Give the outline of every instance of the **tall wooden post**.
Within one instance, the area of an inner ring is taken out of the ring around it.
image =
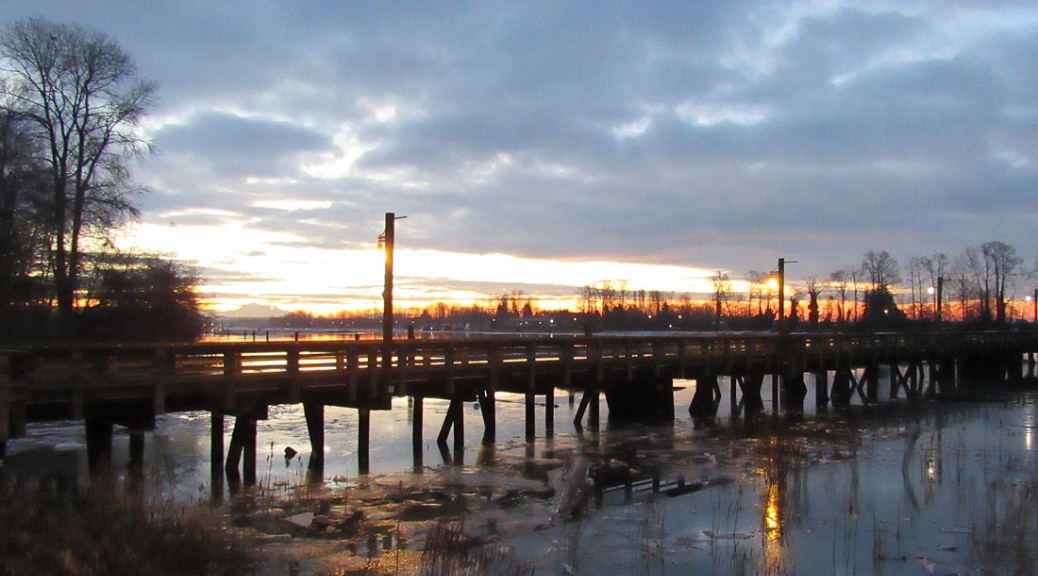
[[[395,242],[395,220],[405,218],[406,216],[397,218],[394,213],[388,211],[385,215],[385,228],[384,233],[379,239],[385,250],[385,268],[384,291],[382,363],[383,384],[387,393],[392,383],[392,364],[393,350],[392,346],[394,327],[393,302],[393,287],[394,277],[393,266]]]
[[[244,433],[242,469],[242,479],[245,486],[255,486],[257,479],[257,422],[255,418],[251,417],[243,419],[236,417],[236,428],[240,420],[244,427]]]
[[[10,415],[12,378],[10,371],[10,357],[6,354],[0,352],[0,462],[5,457],[6,449],[6,444],[9,439],[11,426]]]
[[[324,464],[325,436],[324,422],[325,406],[319,402],[303,402],[305,420],[311,447],[311,454],[308,469],[313,472],[313,476],[319,477],[323,474]]]
[[[424,454],[423,445],[424,411],[424,397],[420,396],[413,397],[412,420],[412,448],[414,467],[415,473],[420,473],[424,470],[423,459]]]
[[[211,484],[210,489],[211,495],[214,500],[219,500],[223,493],[224,463],[224,432],[225,426],[223,413],[214,411],[211,414],[210,447],[210,480]]]
[[[545,397],[545,434],[546,438],[552,438],[554,434],[554,385],[549,384]]]
[[[535,393],[528,391],[525,395],[525,436],[527,441],[531,441],[535,439]]]
[[[393,264],[395,237],[395,214],[389,211],[385,216],[385,228],[382,240],[385,252],[385,265],[383,327],[384,354],[388,352],[393,336]],[[384,355],[383,362],[386,367],[389,363],[388,358]]]
[[[87,447],[89,471],[94,476],[102,476],[108,474],[111,470],[111,461],[113,430],[113,424],[111,420],[103,417],[90,416],[85,419],[85,431]]]
[[[370,471],[370,408],[360,408],[358,411],[358,473],[361,475],[367,475]]]

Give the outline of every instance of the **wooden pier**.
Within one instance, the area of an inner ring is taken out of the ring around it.
[[[483,443],[494,443],[496,431],[495,394],[503,391],[526,396],[526,438],[535,439],[535,398],[545,397],[545,437],[554,434],[554,395],[557,388],[581,395],[575,426],[599,427],[599,396],[605,393],[611,421],[665,421],[674,419],[673,379],[692,379],[698,383],[688,412],[695,418],[715,416],[721,399],[720,378],[728,376],[733,415],[752,415],[765,410],[761,389],[768,384],[781,403],[774,411],[802,411],[808,380],[813,382],[819,406],[848,406],[857,397],[863,405],[877,401],[880,365],[890,369],[890,397],[917,398],[945,393],[964,378],[988,381],[1023,380],[1025,355],[1028,375],[1034,377],[1034,354],[1038,349],[1038,332],[978,332],[851,334],[724,334],[393,340],[388,346],[379,341],[266,342],[52,347],[0,352],[0,458],[8,440],[24,434],[27,423],[59,419],[84,420],[90,470],[102,474],[110,464],[113,425],[123,426],[130,430],[131,467],[143,461],[145,432],[154,428],[156,415],[170,412],[207,411],[212,415],[211,454],[214,483],[225,473],[250,485],[256,481],[256,422],[267,418],[272,404],[303,404],[311,445],[310,466],[319,470],[323,466],[325,405],[359,410],[359,472],[369,471],[369,412],[390,409],[392,397],[410,397],[414,403],[413,444],[416,461],[421,461],[424,398],[447,399],[450,403],[437,440],[444,448],[452,434],[456,452],[464,447],[463,402],[479,402],[484,426]],[[229,445],[224,447],[225,417],[235,418]]]

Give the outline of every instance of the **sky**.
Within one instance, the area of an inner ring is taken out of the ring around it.
[[[380,306],[384,260],[376,245],[387,211],[407,218],[396,221],[395,298],[398,306],[481,300],[518,290],[564,306],[582,285],[605,281],[665,292],[710,292],[709,276],[721,269],[737,280],[788,259],[787,282],[860,266],[865,250],[886,250],[903,264],[911,257],[958,253],[993,239],[1008,242],[1031,266],[1038,247],[1038,6],[1032,1],[941,0],[652,2],[568,1],[479,2],[248,1],[4,0],[0,25],[33,15],[103,31],[133,56],[141,76],[158,84],[158,101],[142,128],[156,149],[153,157],[134,165],[135,178],[150,191],[139,198],[143,218],[122,234],[121,245],[166,252],[196,264],[205,279],[202,290],[216,310],[227,311],[247,304],[319,312]]]

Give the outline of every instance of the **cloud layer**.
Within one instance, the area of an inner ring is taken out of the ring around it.
[[[32,14],[75,22],[109,33],[135,56],[142,75],[158,82],[161,101],[147,128],[159,152],[137,172],[152,192],[143,201],[146,222],[205,227],[233,221],[250,230],[280,235],[277,244],[335,250],[371,245],[388,210],[409,216],[400,233],[415,248],[462,253],[499,253],[531,258],[633,262],[729,270],[733,276],[771,268],[779,255],[799,260],[794,272],[819,276],[858,263],[868,249],[886,250],[904,260],[999,239],[1013,244],[1030,261],[1038,207],[1038,13],[1032,2],[879,1],[859,2],[478,2],[456,3],[269,1],[208,5],[173,0],[156,6],[136,3],[8,0],[0,24]]]

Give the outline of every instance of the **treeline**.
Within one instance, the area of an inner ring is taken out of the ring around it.
[[[864,253],[860,264],[833,271],[828,278],[808,277],[800,283],[786,284],[782,315],[790,325],[840,324],[867,327],[890,327],[915,322],[953,321],[984,325],[1003,325],[1012,320],[1014,311],[1020,315],[1029,312],[1021,304],[1025,301],[1034,302],[1038,287],[1038,264],[1028,267],[1013,245],[1000,241],[993,241],[969,248],[952,258],[943,253],[910,258],[904,268],[886,251],[871,250]],[[745,328],[764,327],[779,317],[778,271],[749,271],[741,281],[747,287],[739,292],[733,289],[734,281],[726,271],[718,270],[712,278],[713,292],[706,306],[712,311],[715,326]],[[675,306],[686,313],[694,308],[702,317],[703,305],[695,307],[689,294],[677,295],[659,291],[627,290],[625,282],[612,281],[583,286],[577,293],[581,312],[599,314],[604,318],[622,311],[627,316],[648,317]]]
[[[25,343],[65,340],[133,339],[166,340],[194,338],[202,332],[203,319],[193,287],[198,280],[192,270],[153,254],[119,254],[112,241],[112,233],[139,214],[134,199],[143,191],[130,176],[129,162],[147,151],[148,143],[139,138],[139,124],[152,105],[154,85],[137,77],[133,61],[114,41],[101,33],[35,18],[13,23],[0,33],[0,342]]]
[[[997,240],[966,249],[954,258],[941,253],[925,257],[912,257],[904,268],[887,251],[866,251],[859,265],[834,271],[825,279],[811,277],[786,285],[783,306],[784,327],[791,329],[928,329],[938,322],[954,322],[971,326],[1000,326],[1022,316],[1033,321],[1038,307],[1017,295],[1022,290],[1032,297],[1038,283],[1035,267],[1028,267],[1012,245]],[[582,333],[607,331],[728,330],[766,330],[776,328],[779,307],[777,272],[749,272],[744,279],[732,279],[725,271],[714,274],[712,295],[698,295],[650,290],[630,290],[626,281],[602,281],[577,289],[577,310],[541,310],[536,297],[516,290],[479,303],[464,305],[439,302],[418,310],[396,310],[396,329],[401,331],[413,326],[417,332],[458,331]],[[381,331],[382,311],[374,309],[362,312],[345,312],[326,318],[298,312],[267,321],[271,328],[365,331],[375,333]],[[739,291],[734,290],[735,282],[742,283]]]

